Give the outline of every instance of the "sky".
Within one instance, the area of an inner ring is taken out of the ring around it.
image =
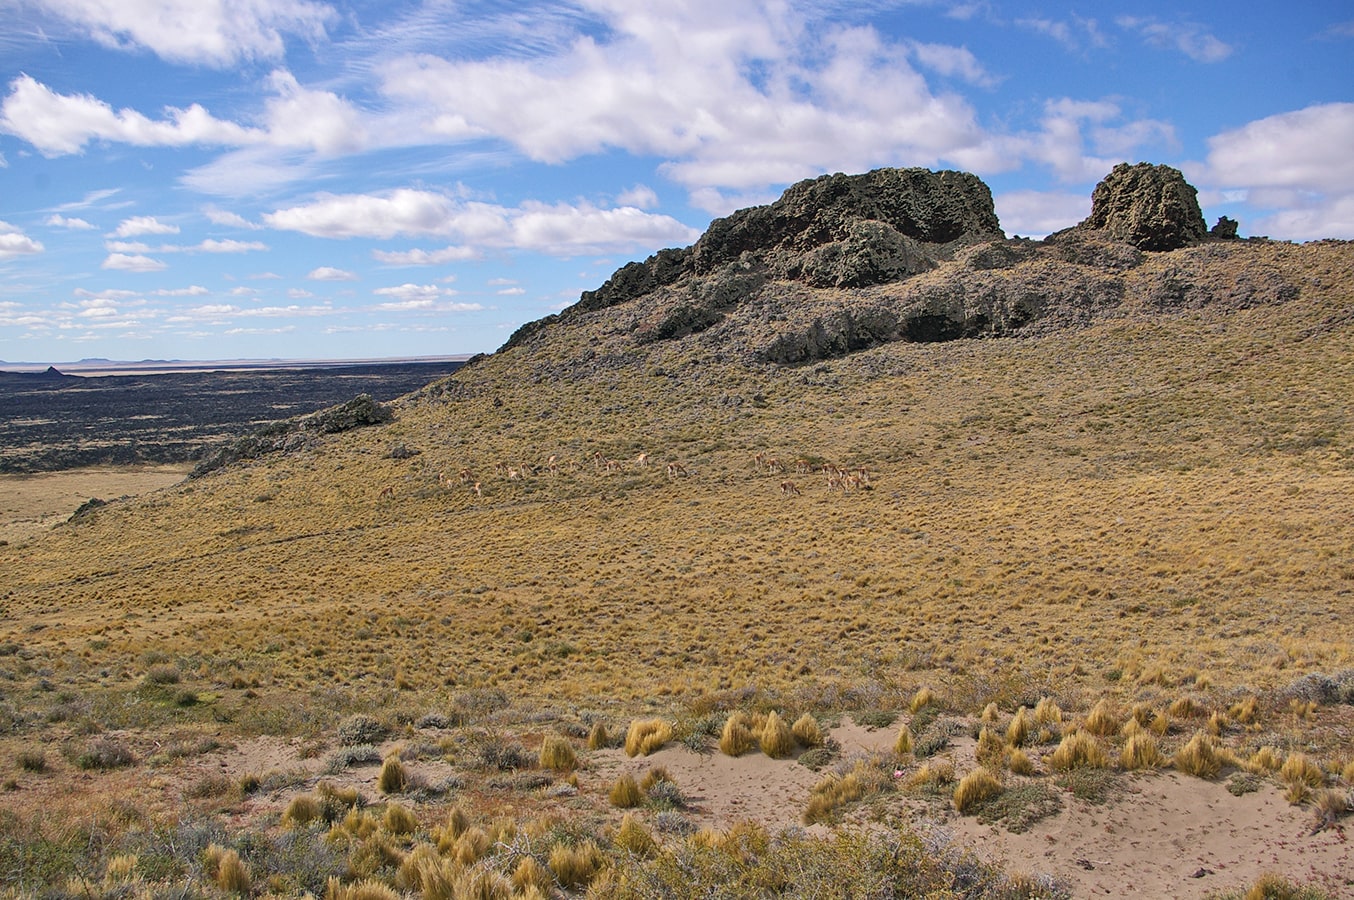
[[[474,0],[0,0],[0,361],[54,362],[87,359],[362,359],[492,352],[521,324],[567,307],[626,262],[693,242],[715,217],[775,199],[790,183],[824,174],[903,165],[974,172],[988,182],[1007,235],[1042,236],[1086,217],[1093,187],[1119,161],[1175,165],[1195,186],[1208,224],[1225,214],[1241,222],[1241,233],[1295,241],[1354,237],[1354,9],[1344,0],[1291,3],[1104,0],[1087,5],[989,0],[610,0],[491,2]]]

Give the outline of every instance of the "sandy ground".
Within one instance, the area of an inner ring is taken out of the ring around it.
[[[30,475],[0,475],[0,539],[12,543],[32,537],[65,520],[81,505],[92,498],[107,500],[146,493],[175,484],[183,479],[191,467],[190,466],[89,468]]]

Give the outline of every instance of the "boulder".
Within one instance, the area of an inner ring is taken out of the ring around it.
[[[1093,190],[1091,215],[1078,227],[1103,231],[1115,240],[1122,241],[1146,251],[1168,251],[1202,242],[1207,230],[1197,199],[1197,190],[1187,183],[1179,170],[1164,165],[1120,163]]]

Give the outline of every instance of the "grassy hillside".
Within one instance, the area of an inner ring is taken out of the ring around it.
[[[1354,319],[1354,247],[1324,242],[1301,247],[1256,244],[1216,262],[1199,250],[1152,256],[1133,278],[1159,278],[1176,266],[1202,279],[1277,272],[1301,290],[1288,301],[1156,311],[1132,299],[1085,326],[1013,338],[888,345],[795,368],[750,361],[720,329],[643,345],[630,336],[638,312],[623,306],[584,315],[399,402],[394,423],[326,438],[321,448],[236,466],[141,499],[111,504],[36,540],[0,547],[4,746],[11,759],[36,744],[61,752],[70,778],[91,732],[121,733],[142,760],[162,736],[211,734],[217,742],[280,734],[328,747],[335,727],[354,712],[404,726],[433,710],[474,709],[474,697],[501,696],[526,723],[625,722],[652,713],[681,724],[735,708],[832,715],[848,710],[903,710],[922,687],[949,713],[974,717],[991,702],[1006,716],[1049,696],[1073,717],[1105,697],[1122,711],[1138,702],[1159,711],[1189,697],[1161,742],[1168,756],[1214,713],[1255,697],[1263,711],[1255,728],[1234,713],[1220,736],[1243,760],[1262,745],[1303,750],[1335,775],[1352,762],[1348,703],[1298,708],[1300,678],[1354,669]],[[189,801],[167,775],[142,801],[166,814]],[[817,470],[838,465],[861,479],[842,491]],[[20,813],[48,794],[23,790],[9,796]],[[777,457],[786,472],[765,471],[753,455]]]

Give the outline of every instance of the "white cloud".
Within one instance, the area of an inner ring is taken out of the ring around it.
[[[1096,19],[1086,19],[1075,15],[1067,20],[1058,20],[1043,18],[1028,18],[1016,20],[1015,25],[1050,38],[1061,44],[1069,51],[1080,54],[1089,49],[1103,48],[1109,45]]]
[[[287,292],[288,299],[305,299],[312,298],[314,294],[302,288],[290,288]]]
[[[379,296],[392,298],[393,301],[403,304],[416,303],[431,304],[443,297],[452,295],[456,292],[447,289],[439,288],[435,285],[418,285],[411,283],[406,283],[402,285],[375,289],[372,293]]]
[[[260,225],[251,222],[238,214],[220,209],[210,205],[203,209],[203,214],[214,224],[230,227],[234,227],[252,230],[259,229]]]
[[[480,257],[480,252],[474,248],[461,246],[449,246],[438,250],[430,251],[417,248],[406,251],[373,251],[372,255],[376,260],[391,265],[439,265],[451,262],[475,259]]]
[[[186,249],[209,253],[242,253],[254,251],[265,251],[269,249],[267,245],[261,242],[243,242],[229,239],[225,240],[206,239],[197,245]]]
[[[282,57],[285,34],[314,40],[324,37],[326,26],[339,17],[331,5],[304,0],[232,0],[228,3],[205,0],[32,0],[37,6],[63,19],[98,42],[119,49],[143,47],[172,62],[225,66],[243,59]]]
[[[495,293],[499,296],[520,296],[526,294],[526,289],[519,287],[514,287],[510,288],[503,288]]]
[[[265,222],[275,228],[331,238],[455,235],[474,245],[538,251],[563,256],[598,253],[610,249],[646,248],[693,241],[700,233],[667,216],[649,214],[633,207],[599,209],[585,203],[576,206],[528,202],[515,209],[485,203],[455,200],[443,194],[402,188],[385,194],[325,195],[313,203],[264,215]],[[426,264],[470,257],[475,251],[452,247],[442,251],[375,252],[379,261],[398,264]]]
[[[326,281],[353,281],[358,280],[358,276],[354,273],[346,270],[327,266],[317,268],[308,273],[306,277],[311,280]]]
[[[617,198],[617,203],[622,206],[630,206],[640,209],[651,209],[659,204],[659,199],[655,191],[643,184],[639,184],[619,194]]]
[[[0,220],[0,261],[20,256],[31,255],[43,252],[45,248],[41,243],[29,237],[16,227]]]
[[[1164,49],[1175,49],[1197,62],[1208,63],[1222,62],[1233,53],[1234,48],[1206,31],[1200,24],[1189,22],[1164,23],[1153,18],[1122,16],[1114,20],[1121,28],[1138,33],[1150,45]]]
[[[96,226],[81,218],[75,217],[65,217],[54,213],[44,220],[44,224],[53,227],[59,227],[74,230],[93,230]]]
[[[143,273],[161,271],[167,268],[167,264],[162,261],[143,255],[129,255],[121,253],[112,253],[101,263],[101,268],[114,270]]]
[[[913,41],[909,44],[912,54],[920,65],[945,77],[956,78],[979,87],[991,87],[998,83],[998,79],[986,71],[971,51],[966,48],[940,44],[932,44]]]
[[[1090,198],[1087,194],[1029,191],[1012,191],[994,196],[994,205],[1003,229],[1008,235],[1041,238],[1055,231],[1075,225],[1090,214]]]
[[[111,235],[123,238],[143,235],[160,234],[177,234],[180,230],[178,226],[158,221],[155,217],[145,216],[138,216],[123,220]]]
[[[198,285],[194,285],[186,288],[174,289],[161,289],[153,292],[155,296],[178,297],[193,297],[210,295],[210,291],[206,288]]]
[[[267,121],[272,142],[283,145],[310,147],[322,153],[331,154],[362,150],[370,143],[363,114],[348,102],[332,92],[304,89],[290,72],[279,70],[270,75],[269,85],[278,95],[267,102]]]
[[[0,106],[0,132],[12,134],[30,143],[47,156],[79,153],[91,140],[108,140],[140,146],[235,145],[258,140],[259,134],[235,124],[215,119],[197,103],[185,109],[166,108],[166,119],[153,120],[134,110],[125,109],[115,112],[111,106],[89,95],[60,95],[25,74],[11,81],[11,91]]]

